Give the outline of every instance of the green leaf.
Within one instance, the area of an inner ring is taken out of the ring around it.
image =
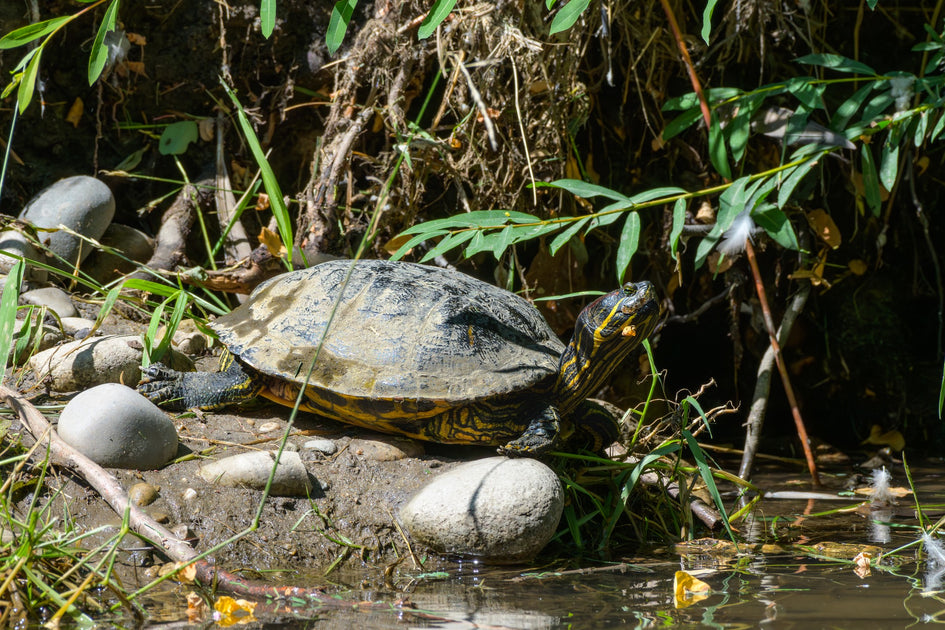
[[[13,330],[16,319],[17,305],[26,265],[25,261],[20,259],[13,266],[7,276],[3,291],[0,295],[0,382],[2,384],[13,338]]]
[[[767,234],[781,246],[795,251],[799,249],[798,240],[791,224],[786,214],[773,204],[762,204],[754,209],[751,214],[757,225],[765,230]]]
[[[449,233],[435,246],[431,249],[422,257],[421,262],[425,262],[454,249],[459,248],[475,237],[477,232],[473,230],[468,230],[460,232]]]
[[[162,133],[159,143],[159,152],[163,155],[181,155],[185,153],[190,143],[197,141],[199,134],[198,125],[193,121],[187,120],[173,123],[167,126]]]
[[[873,82],[860,88],[850,97],[839,106],[831,119],[829,126],[834,131],[842,132],[847,126],[849,122],[874,88]]]
[[[31,101],[35,86],[36,78],[38,73],[39,63],[44,48],[42,46],[35,48],[35,52],[30,60],[24,71],[19,84],[17,95],[17,101],[20,115],[22,115],[28,107]]]
[[[945,128],[945,113],[939,113],[938,116],[939,116],[929,136],[929,142],[934,142],[939,136]]]
[[[806,106],[808,110],[824,109],[822,95],[824,87],[822,84],[815,84],[816,79],[812,77],[794,77],[786,82],[787,91],[801,103]]]
[[[888,190],[893,190],[898,172],[899,144],[891,141],[884,144],[881,156],[879,175],[880,183]]]
[[[60,27],[74,18],[74,16],[70,15],[50,19],[32,24],[16,29],[0,38],[0,49],[9,49],[21,46],[40,38],[55,31]]]
[[[924,141],[927,132],[930,115],[930,111],[921,111],[919,114],[913,138],[913,143],[915,147],[921,146]]]
[[[115,29],[116,20],[119,0],[113,0],[107,9],[92,45],[90,53],[88,71],[88,79],[90,86],[98,79],[102,72],[108,58],[108,46],[104,45],[104,40],[107,34]]]
[[[874,76],[877,74],[875,70],[869,66],[863,63],[840,55],[832,54],[809,54],[794,60],[798,63],[820,66],[843,72],[872,75]]]
[[[819,162],[820,156],[814,156],[803,162],[793,167],[785,173],[780,174],[782,178],[778,196],[777,205],[782,208],[788,203],[794,190],[815,165]]]
[[[673,219],[670,237],[671,249],[672,256],[678,264],[679,260],[677,255],[679,242],[685,222],[685,218],[687,205],[687,201],[681,198],[675,202],[673,210]]]
[[[725,130],[731,150],[733,162],[739,163],[744,156],[751,130],[752,118],[764,99],[763,95],[752,95],[739,102],[736,114]]]
[[[639,239],[641,228],[641,220],[638,212],[633,211],[628,214],[621,234],[616,257],[616,267],[618,283],[623,284],[626,271],[631,261],[632,256],[638,250]]]
[[[557,33],[571,28],[580,16],[587,8],[589,4],[589,0],[570,0],[566,5],[559,10],[552,21],[549,34],[553,35]]]
[[[571,223],[567,228],[557,235],[550,245],[549,250],[552,256],[554,256],[560,247],[568,243],[569,240],[591,220],[592,216],[586,216]]]
[[[432,8],[422,22],[418,30],[418,40],[424,40],[434,33],[436,29],[450,13],[456,4],[456,0],[436,0]]]
[[[334,55],[340,46],[343,40],[352,15],[358,0],[338,0],[335,4],[332,10],[326,34],[326,44],[330,55]]]
[[[244,137],[260,170],[261,177],[269,199],[270,207],[276,220],[280,236],[287,250],[286,265],[291,269],[294,239],[293,238],[292,222],[285,204],[280,186],[270,165],[248,118],[235,94],[221,78],[221,83],[236,109],[237,117]]]
[[[713,113],[711,120],[711,127],[709,131],[708,144],[710,160],[717,171],[724,179],[732,179],[732,175],[730,165],[728,159],[728,153],[725,144],[724,138],[717,114]]]
[[[882,113],[894,102],[894,98],[888,89],[870,99],[864,109],[861,120],[868,124],[879,118]]]
[[[429,232],[424,232],[410,239],[401,246],[392,256],[392,260],[399,260],[415,246],[428,240],[441,236],[449,234],[449,230],[437,230]]]
[[[696,107],[681,114],[669,122],[664,128],[661,134],[662,141],[666,141],[681,133],[692,126],[703,118],[700,107]]]
[[[704,42],[708,45],[711,32],[711,22],[713,13],[717,3],[717,0],[708,0],[703,11],[701,36]]]
[[[630,198],[614,190],[595,184],[573,179],[561,179],[549,183],[543,182],[536,182],[536,187],[551,187],[564,189],[576,196],[589,199],[598,196],[602,196],[615,201],[629,202]]]
[[[678,187],[658,187],[633,195],[630,200],[633,205],[642,204],[657,199],[679,195],[688,193],[686,190]]]
[[[261,30],[263,35],[267,39],[273,34],[276,15],[276,0],[261,0],[260,7]]]
[[[669,111],[687,110],[701,106],[700,102],[697,94],[691,92],[666,101],[661,108],[662,111]],[[711,104],[732,99],[737,96],[743,94],[743,90],[731,87],[724,87],[720,88],[712,88],[703,91],[707,102]],[[777,89],[773,94],[781,93]],[[773,95],[770,91],[766,94]]]
[[[879,216],[881,209],[881,197],[878,177],[870,146],[863,143],[861,152],[862,158],[863,181],[866,201],[874,216]]]

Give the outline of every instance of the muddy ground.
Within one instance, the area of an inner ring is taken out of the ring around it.
[[[339,568],[382,567],[410,554],[406,542],[396,523],[397,512],[410,496],[434,476],[464,461],[495,454],[492,448],[443,446],[366,431],[300,412],[290,432],[286,448],[299,451],[313,483],[311,497],[269,497],[263,506],[258,529],[212,553],[220,566],[237,569],[310,571],[314,575]],[[230,407],[223,413],[180,414],[174,418],[180,440],[177,460],[159,470],[141,471],[110,469],[126,491],[143,482],[159,489],[157,500],[143,508],[147,513],[189,542],[198,553],[210,549],[251,526],[262,499],[262,491],[219,486],[204,481],[196,470],[204,461],[256,450],[277,450],[288,425],[289,409],[267,403],[241,408]],[[103,540],[114,533],[121,520],[91,486],[67,472],[56,470],[41,503],[52,500],[51,515],[73,522],[80,533],[106,525],[113,526],[92,539]],[[132,551],[125,560],[139,580],[153,577],[166,559],[130,536],[122,546]],[[300,447],[315,436],[335,440],[339,450],[330,456]],[[200,361],[202,369],[213,369],[216,359],[208,357]],[[19,503],[24,512],[34,496],[28,492]],[[423,548],[415,550],[422,559],[427,556]],[[23,430],[14,422],[13,432]]]

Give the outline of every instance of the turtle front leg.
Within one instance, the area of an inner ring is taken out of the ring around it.
[[[558,442],[560,426],[560,417],[556,408],[549,405],[534,417],[522,435],[518,438],[498,448],[499,454],[510,456],[537,456],[553,449]]]
[[[169,368],[159,363],[151,365],[143,373],[137,391],[156,404],[172,411],[182,411],[192,408],[211,410],[235,403],[247,401],[255,397],[263,387],[259,380],[242,368],[237,361],[231,361],[225,370],[217,372],[180,372]]]

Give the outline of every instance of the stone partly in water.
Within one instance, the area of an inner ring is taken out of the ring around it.
[[[29,358],[29,364],[37,379],[45,380],[54,391],[65,392],[74,391],[105,383],[137,384],[140,379],[140,365],[142,360],[143,346],[140,337],[135,335],[94,337],[72,342],[39,353]],[[193,369],[193,361],[173,350],[163,360],[175,369],[182,370]]]
[[[259,451],[239,454],[204,464],[199,471],[201,477],[208,482],[231,487],[245,487],[260,490],[264,489],[272,471],[275,460],[274,453]],[[308,473],[297,452],[284,451],[279,460],[270,490],[271,495],[282,496],[306,496],[311,492],[312,486]]]
[[[498,562],[520,562],[530,560],[548,543],[556,531],[563,508],[564,496],[558,476],[543,463],[530,458],[513,459],[502,457],[492,457],[464,464],[437,477],[415,495],[400,511],[400,520],[413,539],[442,554],[477,557]]]
[[[27,304],[31,304],[37,306],[45,306],[56,313],[60,318],[65,317],[76,317],[78,312],[69,295],[64,291],[56,287],[45,287],[25,292],[20,296],[22,301]]]
[[[96,240],[101,238],[113,218],[115,210],[115,200],[108,186],[93,177],[85,176],[76,176],[63,179],[42,190],[21,212],[20,217],[38,227],[53,228],[63,225],[80,234]],[[67,271],[80,262],[92,251],[92,247],[77,237],[61,230],[40,236],[44,243],[48,237],[48,248],[62,260],[55,258],[49,262],[53,265]]]
[[[162,410],[129,387],[116,384],[105,384],[82,392],[70,401],[62,411],[57,428],[60,436],[65,442],[100,465],[106,467],[145,470],[160,468],[176,455],[178,448],[178,436],[172,420]]]

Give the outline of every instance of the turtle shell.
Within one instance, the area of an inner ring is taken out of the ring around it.
[[[247,366],[278,381],[303,385],[312,360],[318,355],[308,381],[308,398],[353,401],[409,401],[443,408],[528,391],[539,393],[553,390],[564,346],[533,305],[520,297],[461,273],[412,263],[371,260],[357,261],[342,260],[284,274],[258,287],[245,304],[210,324],[226,347]]]

